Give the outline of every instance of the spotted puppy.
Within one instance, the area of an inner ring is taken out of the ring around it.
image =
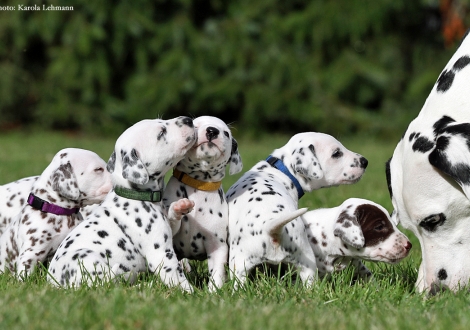
[[[192,120],[186,117],[180,117],[170,120],[143,120],[128,128],[116,141],[115,148],[108,163],[108,170],[112,173],[113,189],[92,214],[69,234],[59,247],[49,266],[49,281],[62,286],[79,286],[84,282],[91,283],[102,278],[111,279],[120,275],[132,281],[137,273],[149,271],[158,274],[165,283],[170,286],[180,285],[183,290],[188,291],[192,290],[175,255],[172,244],[172,232],[161,202],[161,198],[165,173],[179,162],[196,141],[196,136]],[[170,217],[175,218],[186,212],[192,207],[187,200],[181,200],[170,207]]]
[[[184,258],[199,260],[208,259],[208,266],[211,279],[209,286],[210,290],[221,287],[226,279],[225,265],[228,259],[227,231],[228,225],[228,207],[221,181],[225,175],[225,168],[230,164],[230,175],[240,172],[242,168],[242,162],[239,154],[236,140],[232,136],[231,131],[223,121],[215,117],[204,116],[194,119],[194,125],[197,131],[197,143],[189,150],[184,159],[177,164],[164,192],[164,204],[168,209],[171,203],[184,197],[189,199],[195,203],[197,207],[188,214],[179,219],[172,220],[173,242],[175,251],[179,259]]]
[[[34,185],[39,178],[39,176],[31,176],[0,186],[0,236],[4,231],[5,229],[20,212],[26,204],[30,193]],[[80,208],[80,213],[85,219],[99,203],[86,205]]]
[[[398,230],[395,223],[391,220],[387,210],[380,205],[368,200],[356,198],[350,198],[343,202],[340,206],[332,208],[324,208],[310,211],[301,216],[307,229],[307,237],[315,255],[318,272],[321,277],[329,273],[340,271],[351,265],[354,269],[354,274],[359,278],[366,279],[371,276],[371,272],[364,266],[361,260],[376,261],[395,263],[407,256],[412,246],[406,236]]]
[[[242,284],[245,280],[248,272],[255,266],[264,262],[277,264],[281,262],[291,264],[296,267],[303,282],[309,285],[313,282],[317,270],[314,253],[310,247],[304,224],[299,216],[306,212],[306,209],[298,210],[298,199],[307,191],[343,184],[350,184],[358,181],[366,169],[367,161],[364,157],[348,150],[339,142],[330,135],[312,132],[296,134],[284,147],[275,150],[267,160],[258,163],[238,180],[227,192],[229,207],[229,232],[230,236],[229,265],[231,272]]]
[[[395,149],[392,157],[386,165],[387,180],[394,210],[393,217],[416,235],[420,243],[422,255],[422,261],[419,268],[416,286],[419,292],[428,292],[433,294],[445,289],[456,290],[469,284],[470,278],[470,259],[468,255],[470,247],[470,159],[470,39],[468,31],[461,44],[440,75],[418,116],[411,122]]]
[[[82,206],[101,202],[112,187],[110,174],[106,169],[106,163],[96,154],[88,150],[68,148],[57,153],[50,164],[35,181],[26,202],[20,212],[9,224],[0,238],[0,271],[8,270],[18,275],[29,275],[38,262],[43,262],[55,252],[60,243],[67,235],[82,219],[78,211]],[[17,202],[22,202],[17,198],[12,198]],[[29,184],[28,179],[24,182]]]

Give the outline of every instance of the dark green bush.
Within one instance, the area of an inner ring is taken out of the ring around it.
[[[451,52],[444,50],[439,30],[431,25],[437,13],[423,1],[393,0],[314,0],[282,0],[236,1],[209,0],[105,1],[48,1],[46,5],[73,6],[73,11],[0,11],[0,123],[4,125],[29,123],[51,128],[84,129],[105,132],[118,132],[142,118],[211,115],[218,116],[246,131],[282,130],[286,131],[315,130],[337,134],[364,132],[375,135],[387,135],[398,130],[402,131],[419,110]],[[25,5],[42,4],[36,1],[23,1]],[[4,5],[19,6],[16,0]]]

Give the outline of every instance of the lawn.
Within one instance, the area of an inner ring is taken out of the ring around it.
[[[23,283],[6,274],[0,276],[0,329],[243,329],[425,329],[466,329],[470,327],[469,296],[465,291],[454,294],[447,292],[430,298],[415,293],[413,287],[420,261],[420,250],[416,238],[406,231],[414,246],[410,256],[397,265],[367,264],[376,277],[369,283],[352,283],[351,273],[347,271],[318,282],[310,289],[306,289],[290,277],[280,278],[258,273],[255,280],[236,292],[232,292],[230,282],[216,293],[209,293],[206,287],[207,273],[203,263],[192,263],[195,271],[187,276],[197,289],[193,295],[184,294],[175,289],[168,289],[155,276],[148,274],[140,276],[137,284],[132,286],[125,283],[108,283],[95,287],[83,287],[77,290],[55,289],[45,282],[44,270],[39,270]],[[114,138],[60,133],[30,132],[11,132],[0,135],[0,185],[23,177],[40,174],[58,150],[67,147],[85,148],[94,151],[107,161],[113,149]],[[373,200],[391,210],[384,172],[384,163],[391,155],[397,141],[380,141],[363,137],[338,137],[347,148],[363,155],[369,160],[369,166],[362,180],[358,184],[325,189],[306,194],[300,201],[300,206],[312,208],[337,206],[348,197],[359,197]],[[282,146],[289,138],[285,136],[265,136],[257,139],[240,137],[235,132],[246,171],[275,148]],[[225,191],[242,174],[224,178]]]

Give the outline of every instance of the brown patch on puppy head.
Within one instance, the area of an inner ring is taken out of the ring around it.
[[[365,242],[364,247],[374,246],[387,239],[394,231],[394,229],[386,214],[376,206],[368,204],[359,205],[356,209],[355,214],[361,227],[364,236]]]

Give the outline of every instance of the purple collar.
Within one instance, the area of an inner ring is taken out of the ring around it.
[[[74,208],[70,209],[61,207],[50,203],[41,199],[41,198],[34,196],[31,192],[26,202],[34,208],[39,210],[43,212],[56,214],[57,215],[70,215],[75,214],[79,212],[80,208]]]

